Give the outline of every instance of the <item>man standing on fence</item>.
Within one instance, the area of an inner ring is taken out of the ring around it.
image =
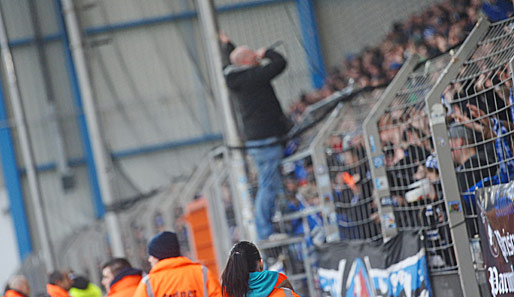
[[[254,51],[245,46],[234,47],[226,35],[221,34],[220,39],[226,55],[230,64],[223,69],[227,85],[235,101],[243,127],[245,142],[248,152],[252,157],[257,169],[258,179],[258,189],[255,201],[255,217],[258,236],[260,240],[267,240],[273,232],[272,218],[275,211],[275,201],[278,196],[284,194],[279,168],[283,153],[282,138],[291,127],[291,123],[283,112],[272,85],[271,81],[285,70],[286,62],[283,56],[272,49],[261,49]],[[260,64],[263,59],[268,59],[268,64]]]
[[[164,296],[173,297],[191,296],[202,297],[220,297],[222,296],[219,282],[214,274],[211,273],[205,266],[193,262],[187,258],[181,256],[179,243],[175,233],[166,231],[159,234],[151,240],[148,246],[149,260],[152,267],[148,275],[139,284],[134,294],[134,297],[160,297]]]

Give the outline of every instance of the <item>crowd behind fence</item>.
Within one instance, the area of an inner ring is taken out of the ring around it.
[[[337,106],[325,120],[308,131],[311,135],[297,145],[302,157],[289,157],[289,168],[283,168],[286,198],[278,203],[282,216],[274,221],[291,237],[281,243],[262,246],[270,266],[282,262],[276,268],[292,275],[301,287],[312,295],[314,284],[312,265],[315,261],[312,247],[328,241],[325,227],[333,209],[338,229],[338,240],[377,241],[385,239],[384,226],[380,218],[386,205],[391,208],[397,230],[418,230],[424,241],[431,276],[463,272],[458,253],[472,249],[475,272],[483,269],[479,251],[474,245],[478,243],[477,210],[474,190],[492,185],[511,182],[514,177],[514,159],[512,137],[514,126],[513,68],[514,64],[514,18],[492,24],[481,20],[461,47],[421,63],[405,63],[399,75],[405,77],[396,79],[385,89],[380,87],[341,95]],[[175,230],[182,241],[185,255],[196,258],[189,228],[184,216],[186,204],[196,199],[206,199],[212,224],[223,224],[223,228],[212,231],[216,235],[224,228],[226,245],[215,244],[218,265],[222,265],[232,243],[240,239],[235,218],[236,204],[228,175],[225,149],[212,153],[187,184],[163,192],[148,203],[139,205],[122,216],[124,237],[131,249],[126,252],[135,265],[148,271],[146,259],[146,244],[151,235],[166,229]],[[99,265],[109,253],[105,240],[105,230],[92,228],[85,233],[95,242],[87,242],[84,236],[69,244],[62,264],[90,273],[90,277],[99,271]],[[453,174],[456,179],[470,244],[457,246],[449,208],[449,188],[454,187],[443,179]],[[322,143],[331,189],[330,197],[321,196],[315,152],[305,149],[321,130],[331,126]],[[382,196],[377,189],[377,169],[383,167],[389,196]],[[42,264],[32,258],[23,265],[22,271],[39,270]],[[375,143],[365,138],[370,136],[366,123],[370,121],[377,130]],[[81,254],[96,254],[94,263],[82,261]],[[441,164],[445,158],[455,164]],[[434,113],[440,105],[443,113]],[[414,54],[411,59],[420,59]]]
[[[456,261],[453,251],[452,239],[439,177],[437,165],[425,102],[426,96],[433,86],[442,71],[450,61],[451,55],[448,53],[420,64],[408,77],[399,90],[387,103],[377,123],[384,159],[384,164],[389,185],[390,198],[399,231],[408,230],[420,230],[424,238],[430,267],[432,273],[457,269]]]

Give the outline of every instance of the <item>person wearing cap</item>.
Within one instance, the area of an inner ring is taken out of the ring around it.
[[[31,289],[30,291],[30,286],[25,276],[21,275],[13,275],[8,281],[7,287],[4,294],[4,297],[29,297],[30,295]]]
[[[214,274],[213,274],[204,266],[198,263],[194,263],[190,259],[181,256],[179,243],[176,234],[172,232],[165,231],[160,233],[151,240],[148,246],[149,262],[152,267],[148,275],[144,277],[138,286],[133,297],[180,297],[184,296],[193,297],[205,297],[210,296],[221,297],[221,290],[219,282]]]
[[[142,278],[142,270],[133,268],[130,264],[127,259],[121,258],[114,258],[103,265],[102,272],[102,284],[105,288],[107,293],[107,297],[132,297],[136,289]]]
[[[68,273],[60,271],[53,271],[49,276],[47,287],[47,294],[51,297],[70,297],[68,291],[72,286],[72,281],[69,277]]]

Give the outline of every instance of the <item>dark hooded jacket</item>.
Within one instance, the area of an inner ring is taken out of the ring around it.
[[[271,82],[275,77],[282,73],[286,66],[286,61],[283,56],[271,49],[268,49],[263,57],[270,59],[268,64],[249,67],[243,67],[232,65],[228,65],[224,70],[227,85],[236,101],[243,124],[244,134],[247,140],[258,140],[273,137],[279,137],[285,135],[290,127],[289,121],[283,112],[272,85]]]

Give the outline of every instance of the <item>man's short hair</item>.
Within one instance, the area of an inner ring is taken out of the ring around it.
[[[246,46],[238,46],[231,53],[229,58],[232,64],[239,66],[243,65],[245,60],[247,59],[247,56],[253,52],[251,49]]]
[[[456,125],[451,127],[450,126],[449,135],[450,139],[452,139],[461,138],[466,140],[467,144],[471,144],[475,142],[474,137],[474,131],[462,125]]]
[[[109,268],[113,276],[117,276],[121,271],[127,268],[132,268],[132,267],[128,260],[124,258],[114,258],[103,265],[102,269]]]
[[[14,275],[8,279],[8,287],[12,289],[19,290],[20,286],[21,285],[25,284],[27,281],[26,277],[22,275]]]
[[[58,281],[63,281],[64,279],[63,273],[60,271],[53,271],[49,276],[48,283],[54,285],[56,285]]]

